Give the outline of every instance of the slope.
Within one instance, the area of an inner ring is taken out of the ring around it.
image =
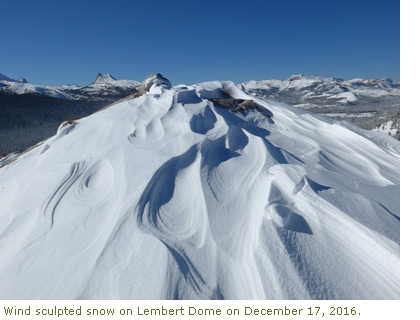
[[[340,124],[329,119],[283,104],[248,95],[231,82],[212,82],[172,87],[169,81],[157,74],[143,82],[146,94],[121,102],[81,120],[62,123],[56,135],[16,158],[0,163],[0,283],[0,299],[399,299],[399,142],[383,135]]]

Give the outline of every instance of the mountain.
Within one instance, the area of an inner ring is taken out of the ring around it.
[[[21,78],[17,81],[2,75],[6,80],[0,80],[0,104],[2,115],[0,119],[0,154],[6,152],[20,152],[54,134],[59,123],[69,118],[84,117],[96,111],[105,106],[136,92],[140,83],[132,80],[117,80],[109,74],[98,73],[95,80],[89,86],[66,85],[51,87],[40,86],[28,83],[25,78]],[[389,79],[369,80],[355,79],[347,81],[334,78],[311,77],[296,75],[284,80],[251,81],[241,84],[241,88],[249,93],[288,103],[321,115],[325,115],[339,121],[346,121],[365,129],[389,134],[399,140],[400,132],[399,89],[399,83]]]
[[[69,99],[74,99],[74,97],[66,92],[66,91],[59,87],[41,86],[28,83],[25,78],[20,78],[16,80],[11,79],[1,74],[0,75],[0,95],[17,95],[28,94],[43,95],[56,98]]]
[[[381,131],[399,139],[400,120],[399,113],[400,104],[399,100],[400,94],[400,83],[389,79],[364,80],[356,79],[346,81],[336,78],[329,78],[298,75],[294,75],[284,80],[249,81],[241,84],[243,89],[250,93],[255,94],[278,101],[285,102],[321,115],[325,115],[337,120],[345,120],[365,129]],[[392,118],[391,125],[387,124]]]
[[[100,72],[93,83],[85,87],[80,87],[76,85],[58,86],[51,87],[49,86],[41,86],[27,83],[26,79],[22,78],[17,81],[9,79],[1,80],[0,83],[0,93],[11,95],[32,94],[44,95],[50,97],[75,100],[84,100],[88,99],[95,100],[105,100],[122,98],[137,91],[137,87],[141,84],[139,82],[131,80],[117,80],[109,74],[102,75]]]
[[[389,136],[360,129],[348,123],[339,122],[278,102],[249,94],[233,83],[220,81],[174,86],[158,73],[143,80],[138,92],[85,118],[68,120],[60,125],[55,135],[20,155],[9,155],[0,160],[0,299],[399,299],[400,272],[399,163],[399,142]]]
[[[67,99],[76,99],[73,95],[68,93],[67,91],[60,87],[55,87],[34,85],[23,81],[20,82],[16,81],[0,81],[0,94],[15,95],[29,94],[42,95],[56,98]]]
[[[286,100],[291,103],[300,100],[302,104],[298,107],[306,108],[310,108],[314,105],[323,105],[327,106],[346,105],[359,101],[357,100],[376,97],[399,97],[400,91],[400,86],[398,82],[387,79],[370,80],[356,79],[345,81],[341,79],[298,75],[294,75],[284,80],[277,80],[249,81],[242,84],[243,88],[248,91],[276,99],[281,98]]]
[[[99,74],[93,83],[85,87],[80,87],[76,85],[68,85],[49,87],[30,84],[23,78],[17,80],[0,80],[0,110],[1,114],[0,121],[0,153],[22,151],[54,134],[58,125],[66,119],[87,116],[103,107],[137,91],[140,82],[127,80],[117,80],[108,74],[104,75]]]
[[[138,81],[128,80],[117,80],[109,74],[102,75],[100,72],[93,83],[85,87],[67,91],[75,95],[76,98],[80,99],[84,98],[86,99],[105,100],[109,100],[109,98],[122,98],[135,92],[140,84]]]

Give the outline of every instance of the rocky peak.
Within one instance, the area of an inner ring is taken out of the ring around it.
[[[108,83],[116,81],[116,79],[109,74],[104,74],[98,73],[94,82],[95,83]]]
[[[104,75],[101,73],[99,71],[96,77],[95,82],[101,77]]]

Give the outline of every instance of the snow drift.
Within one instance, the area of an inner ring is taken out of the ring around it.
[[[284,104],[249,95],[230,82],[213,82],[173,87],[158,74],[147,80],[149,90],[144,94],[122,102],[82,119],[62,124],[55,136],[17,157],[0,162],[0,299],[399,299],[399,142],[390,137],[341,124]],[[252,100],[258,108],[229,109],[219,106],[220,99]]]

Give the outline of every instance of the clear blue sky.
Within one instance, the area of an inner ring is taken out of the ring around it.
[[[238,82],[254,79],[283,79],[293,74],[315,75],[345,78],[388,78],[400,80],[400,4],[398,0],[288,0],[218,1],[195,0],[101,1],[58,1],[2,1],[0,8],[0,73],[13,78],[26,77],[32,84],[55,85],[72,83],[86,85],[93,81],[97,72],[110,73],[118,79],[141,80],[151,73],[160,72],[174,83],[193,83],[212,80],[231,80]]]

